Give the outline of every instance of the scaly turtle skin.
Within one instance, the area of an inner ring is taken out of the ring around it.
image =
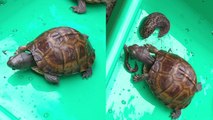
[[[31,68],[38,73],[43,74],[47,81],[54,83],[59,83],[59,76],[63,75],[72,74],[80,72],[82,73],[82,77],[85,78],[89,77],[93,73],[91,68],[95,58],[94,50],[91,45],[89,41],[87,40],[88,36],[82,34],[76,30],[68,27],[56,27],[45,32],[39,36],[33,41],[29,43],[25,46],[19,47],[14,56],[10,57],[10,58],[7,64],[13,69],[18,69]]]
[[[78,4],[77,6],[73,6],[70,8],[72,8],[74,12],[81,14],[86,12],[86,2],[89,3],[106,3],[106,0],[77,0]]]
[[[116,2],[116,0],[77,0],[78,4],[79,5],[75,6],[70,7],[74,10],[73,11],[79,14],[82,14],[86,12],[86,3],[92,3],[90,4],[97,3],[105,3],[106,5],[106,9],[107,7],[106,12],[106,14],[107,22],[111,14],[113,8]]]
[[[159,32],[158,37],[162,37],[163,36],[167,33],[168,33],[168,32],[170,28],[170,23],[168,19],[167,20],[166,16],[161,13],[157,12],[156,12],[149,14],[145,19],[142,24],[140,28],[140,34],[143,38],[147,38],[153,33],[155,29],[159,28],[160,31]]]
[[[196,75],[193,69],[190,64],[180,57],[180,56],[166,52],[162,50],[157,50],[154,46],[147,44],[144,46],[139,46],[135,44],[133,45],[128,47],[126,46],[124,47],[126,55],[125,65],[130,72],[136,72],[138,68],[137,69],[137,64],[135,68],[131,68],[128,62],[129,56],[130,56],[135,59],[144,63],[143,74],[141,75],[135,75],[133,78],[134,81],[146,80],[146,81],[153,92],[160,100],[164,102],[166,106],[174,110],[170,116],[174,119],[178,118],[181,114],[181,110],[189,105],[196,91],[201,90],[201,84],[197,82]],[[155,54],[155,56],[154,57],[150,55],[150,52]]]

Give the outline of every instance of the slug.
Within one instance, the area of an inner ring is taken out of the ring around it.
[[[167,20],[166,16],[161,13],[157,12],[153,12],[155,13],[152,13],[146,17],[142,24],[142,27],[141,25],[139,32],[140,30],[140,35],[144,38],[148,38],[154,31],[157,27],[159,30],[158,36],[159,38],[163,36],[167,33],[168,33],[168,32],[170,28],[170,23],[168,19]]]

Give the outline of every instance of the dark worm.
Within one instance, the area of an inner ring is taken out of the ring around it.
[[[162,37],[163,36],[167,33],[168,33],[168,32],[170,28],[170,23],[168,19],[163,14],[158,12],[155,12],[147,16],[143,22],[141,27],[140,28],[140,33],[143,38],[147,38],[153,33],[156,28],[159,28],[160,31],[159,32],[158,37]]]

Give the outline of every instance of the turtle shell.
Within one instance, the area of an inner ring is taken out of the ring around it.
[[[47,74],[58,75],[68,74],[86,71],[86,69],[87,69],[92,66],[93,62],[94,62],[95,56],[94,50],[91,45],[87,39],[88,38],[87,36],[82,34],[76,30],[68,27],[59,27],[48,30],[39,36],[33,41],[31,43],[27,44],[27,48],[32,54],[39,70],[35,72],[49,73]]]
[[[150,87],[156,96],[165,103],[168,107],[173,109],[175,110],[179,110],[186,107],[191,101],[191,100],[197,89],[196,87],[197,83],[196,75],[193,69],[190,65],[190,64],[180,57],[174,54],[172,54],[161,50],[156,53],[156,59],[154,63],[151,67],[148,73],[149,77],[147,81]]]

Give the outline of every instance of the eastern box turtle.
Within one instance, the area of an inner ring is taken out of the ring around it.
[[[92,73],[92,65],[95,59],[95,53],[93,48],[88,40],[88,36],[82,34],[76,30],[69,27],[57,27],[49,30],[43,33],[39,36],[33,41],[24,46],[19,47],[14,56],[10,57],[8,63],[7,61],[8,66],[15,70],[16,69],[22,69],[31,68],[38,73],[44,75],[45,79],[51,83],[59,83],[59,76],[69,74],[80,72],[82,73],[82,77],[85,78],[89,77]]]
[[[134,45],[127,47],[125,44],[125,48],[124,46],[126,56],[125,61],[125,65],[127,69],[131,72],[136,72],[138,68],[137,64],[135,64],[135,68],[131,68],[130,64],[128,62],[129,56],[136,59],[137,60],[144,63],[143,71],[143,75],[135,75],[133,78],[134,81],[146,80],[146,81],[154,94],[162,101],[166,104],[165,105],[173,110],[171,117],[174,119],[179,117],[181,113],[181,110],[189,105],[192,99],[192,98],[197,91],[201,90],[201,83],[197,83],[197,80],[196,75],[191,65],[178,55],[167,52],[162,50],[158,50],[153,46],[149,44],[147,44],[143,46],[139,46],[135,44]],[[151,56],[150,53],[154,53],[155,56]]]

